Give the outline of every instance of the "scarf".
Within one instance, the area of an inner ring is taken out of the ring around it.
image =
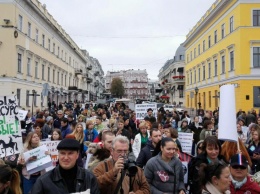
[[[214,186],[214,185],[209,182],[208,182],[205,187],[206,187],[207,191],[212,194],[224,194],[222,193]],[[225,194],[229,194],[232,193],[228,190],[223,193]]]
[[[88,131],[88,133],[87,138],[88,136],[88,141],[91,141],[92,143],[93,139],[93,130],[94,129]]]
[[[232,176],[231,175],[232,184],[234,185],[235,189],[240,189],[247,181],[247,177],[245,177],[242,181],[238,181],[234,180]]]

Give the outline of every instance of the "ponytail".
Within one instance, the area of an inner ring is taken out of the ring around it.
[[[22,193],[20,185],[20,176],[17,170],[13,169],[12,170],[12,178],[10,182],[10,191],[11,189],[12,193],[17,194],[22,194]]]

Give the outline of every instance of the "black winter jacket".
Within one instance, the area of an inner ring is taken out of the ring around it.
[[[141,168],[143,168],[146,164],[149,159],[153,157],[153,153],[155,149],[151,141],[148,141],[146,145],[140,152],[138,157],[136,161],[136,165],[140,167]]]
[[[31,191],[32,194],[68,194],[69,192],[66,184],[60,173],[59,166],[57,166],[52,170],[43,175],[38,178]],[[77,167],[77,174],[75,182],[76,188],[76,192],[82,192],[88,190],[86,189],[90,189],[90,193],[93,194],[98,194],[100,193],[97,180],[95,176],[93,174],[86,170],[80,167]]]

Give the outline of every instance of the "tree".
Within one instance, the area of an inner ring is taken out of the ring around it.
[[[110,91],[112,95],[119,98],[123,96],[124,94],[124,88],[123,83],[121,79],[117,77],[118,78],[115,78],[112,80],[111,87]]]

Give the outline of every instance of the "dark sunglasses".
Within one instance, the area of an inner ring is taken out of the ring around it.
[[[232,166],[233,169],[240,169],[245,170],[246,168],[246,167],[238,165]]]

